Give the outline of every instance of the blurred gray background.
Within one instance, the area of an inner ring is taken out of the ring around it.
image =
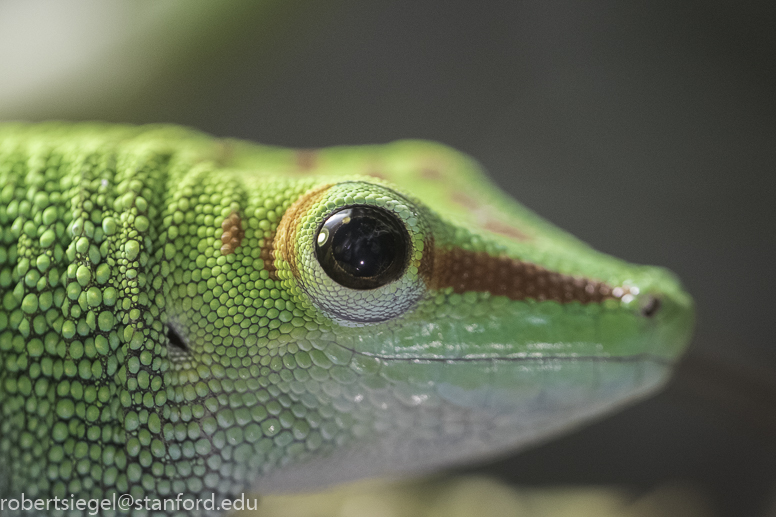
[[[216,134],[290,146],[377,143],[402,138],[427,138],[447,143],[477,157],[498,184],[524,204],[598,248],[631,261],[663,265],[678,273],[698,303],[698,325],[693,347],[668,390],[658,396],[568,436],[502,460],[475,468],[523,485],[622,485],[644,492],[666,483],[687,483],[704,493],[722,516],[776,515],[776,305],[774,301],[776,215],[773,208],[776,187],[776,2],[614,1],[587,3],[556,1],[512,2],[339,0],[330,2],[226,2],[214,7],[203,2],[71,3],[68,8],[45,2],[0,2],[0,119],[100,119],[119,122],[175,122]]]

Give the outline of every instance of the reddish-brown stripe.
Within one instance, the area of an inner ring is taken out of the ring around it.
[[[529,240],[529,236],[521,230],[498,219],[498,215],[494,213],[492,207],[479,201],[475,198],[463,192],[455,191],[450,196],[451,201],[468,210],[473,214],[474,221],[485,229],[498,234],[506,236],[510,238],[523,241]]]
[[[502,256],[495,257],[483,252],[475,252],[457,248],[446,250],[436,250],[433,271],[430,284],[432,288],[438,289],[452,287],[454,292],[461,293],[468,291],[488,292],[495,296],[505,296],[513,300],[533,299],[538,300],[553,300],[563,303],[578,301],[582,303],[599,303],[606,299],[616,299],[627,293],[627,288],[614,290],[604,282],[566,275],[551,271],[537,265]]]
[[[298,170],[305,172],[307,172],[315,168],[317,164],[318,158],[318,151],[315,149],[301,149],[296,152],[296,162]]]
[[[438,169],[431,167],[423,167],[420,171],[420,176],[424,179],[432,181],[437,181],[442,179],[443,177],[442,173]]]
[[[222,255],[228,255],[232,253],[240,246],[245,233],[242,227],[240,215],[234,212],[222,222],[222,228],[223,232],[221,236],[222,245],[220,249]]]
[[[264,246],[262,246],[260,253],[260,257],[263,261],[264,265],[264,269],[268,271],[269,276],[273,281],[278,279],[276,272],[276,269],[274,261],[274,244],[275,231],[266,231],[264,239]]]
[[[274,261],[278,257],[288,262],[293,274],[298,277],[296,261],[296,233],[300,220],[307,212],[311,206],[319,200],[332,185],[326,184],[312,189],[301,196],[285,211],[274,234],[266,236],[265,249],[262,249],[262,259],[266,253],[265,266],[273,279],[277,279]]]
[[[485,229],[520,241],[528,240],[529,237],[518,229],[514,227],[493,219],[487,219],[483,225]]]

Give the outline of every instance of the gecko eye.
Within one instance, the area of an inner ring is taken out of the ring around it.
[[[399,278],[406,270],[409,260],[410,237],[403,223],[392,213],[384,209],[372,206],[350,206],[337,211],[328,216],[321,225],[316,236],[316,255],[319,263],[328,276],[337,283],[348,288],[362,290],[378,288]]]
[[[299,296],[337,324],[344,326],[362,326],[389,320],[405,313],[427,292],[425,273],[429,271],[433,257],[430,231],[422,209],[407,197],[384,186],[360,181],[347,181],[324,188],[322,192],[311,191],[301,197],[282,217],[275,236],[275,261],[279,259],[278,278],[291,280],[298,288]]]

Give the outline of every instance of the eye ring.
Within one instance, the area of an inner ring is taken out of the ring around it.
[[[334,281],[344,287],[357,290],[375,289],[391,283],[401,277],[407,269],[410,259],[411,239],[405,226],[394,213],[377,206],[367,205],[351,205],[339,209],[331,213],[321,222],[315,235],[315,255],[324,272]]]
[[[320,315],[341,326],[360,326],[387,321],[409,311],[427,291],[428,262],[433,255],[429,241],[431,234],[424,207],[406,196],[385,186],[369,182],[345,181],[318,191],[312,190],[298,201],[299,206],[286,211],[279,224],[276,236],[275,261],[278,278],[294,292],[293,304],[297,307],[320,311]],[[346,267],[334,260],[334,269],[345,270],[344,278],[332,273],[326,259],[320,260],[329,239],[335,245],[332,233],[348,214],[344,210],[349,208],[351,217],[366,214],[368,220],[364,227],[382,228],[380,235],[391,237],[384,240],[377,239],[377,246],[365,255],[372,261],[362,269]]]

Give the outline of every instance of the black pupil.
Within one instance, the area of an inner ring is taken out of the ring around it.
[[[404,226],[395,215],[381,208],[365,206],[346,208],[332,214],[324,222],[317,235],[316,255],[324,270],[333,280],[346,287],[357,289],[372,289],[386,284],[401,276],[406,266],[409,237]]]

